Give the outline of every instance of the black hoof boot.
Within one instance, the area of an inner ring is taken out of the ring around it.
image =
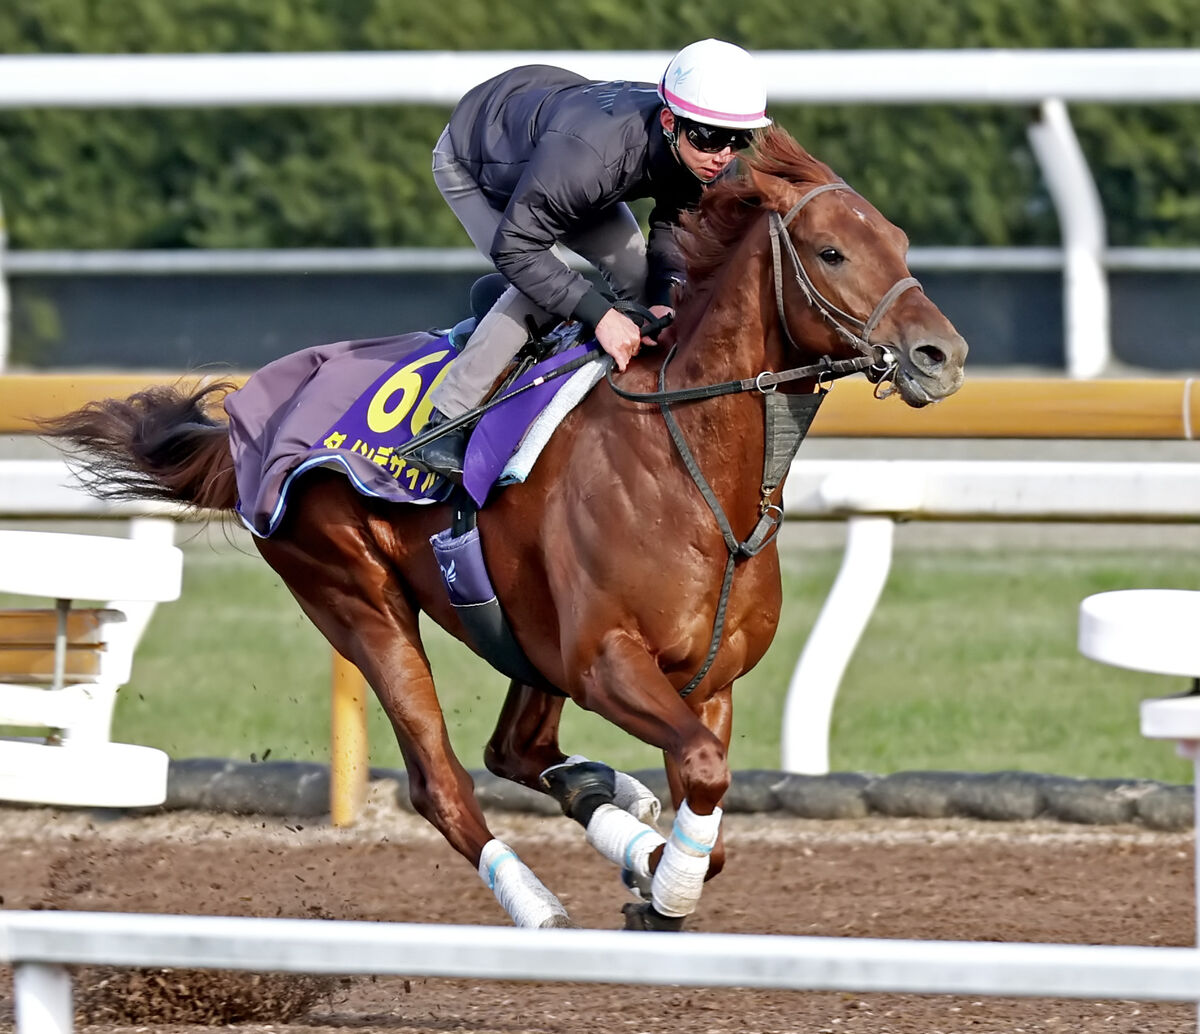
[[[649,903],[628,903],[621,908],[625,918],[624,929],[669,932],[678,932],[683,929],[685,917],[670,917],[662,915]]]
[[[405,456],[407,461],[420,468],[439,475],[456,484],[462,484],[464,463],[468,434],[467,429],[462,428],[443,434]],[[429,420],[420,433],[424,434],[447,422],[448,418],[438,410],[434,409]]]
[[[595,810],[603,804],[612,803],[615,797],[615,773],[610,767],[598,762],[581,762],[574,764],[553,766],[542,773],[541,781],[548,793],[558,801],[564,813],[586,828]]]

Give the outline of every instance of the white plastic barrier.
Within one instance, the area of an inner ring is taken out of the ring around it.
[[[787,519],[847,519],[847,537],[842,567],[794,669],[789,685],[782,729],[782,769],[818,775],[829,771],[829,731],[835,699],[843,675],[885,585],[891,563],[894,525],[897,520],[1126,522],[1131,523],[1195,522],[1200,519],[1200,463],[1136,462],[796,460],[783,491]],[[81,492],[61,461],[0,461],[0,485],[4,485],[0,516],[97,516],[135,512],[144,505],[102,503]]]
[[[156,515],[167,517],[181,512],[181,508],[175,504],[141,501],[112,501],[95,497],[84,490],[66,462],[60,459],[0,459],[0,517],[15,518],[152,518]]]
[[[849,521],[843,565],[797,663],[789,685],[782,728],[782,769],[818,775],[829,771],[829,734],[834,703],[843,673],[871,617],[891,564],[894,521],[933,520],[1065,521],[1155,523],[1200,520],[1200,464],[1156,462],[1078,462],[847,460],[795,461],[784,488],[784,510],[789,519],[844,517]]]
[[[54,601],[56,614],[52,675],[49,686],[39,667],[18,667],[0,683],[0,725],[49,730],[38,739],[0,737],[0,800],[61,805],[127,807],[159,804],[166,798],[168,758],[163,751],[143,746],[109,741],[112,716],[119,688],[128,681],[136,647],[157,603],[178,598],[181,586],[182,552],[171,543],[173,525],[169,522],[135,523],[131,538],[0,529],[0,592]],[[94,611],[100,627],[89,641],[99,658],[99,665],[68,678],[69,628],[73,601],[107,600],[104,610]],[[10,645],[18,659],[41,648],[17,637]],[[38,619],[23,608],[10,615],[18,626]],[[39,635],[26,629],[19,635]]]
[[[13,964],[17,1034],[62,1034],[72,1029],[69,965],[180,967],[339,974],[368,974],[660,985],[1085,998],[1115,1000],[1195,1001],[1200,985],[1200,951],[1190,948],[898,940],[696,933],[683,937],[632,936],[626,931],[536,930],[483,926],[427,925],[291,919],[13,911],[0,913],[0,961]]]
[[[1200,641],[1195,633],[1200,626],[1200,591],[1157,589],[1137,589],[1104,592],[1087,597],[1080,604],[1078,644],[1081,653],[1099,662],[1145,672],[1187,677],[1193,680],[1193,691],[1187,695],[1142,700],[1140,712],[1142,734],[1149,738],[1175,740],[1177,753],[1193,762],[1194,827],[1197,839],[1193,855],[1194,885],[1197,889],[1196,929],[1200,940]],[[1200,1030],[1200,1006],[1198,1002],[1198,1026]]]

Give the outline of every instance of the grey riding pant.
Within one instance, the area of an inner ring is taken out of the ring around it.
[[[435,406],[448,417],[455,417],[479,404],[488,389],[528,339],[527,315],[542,325],[553,317],[513,286],[509,286],[475,330],[461,353],[453,362],[446,377],[430,396]],[[613,205],[603,218],[589,224],[586,230],[568,236],[562,243],[598,268],[617,295],[643,302],[647,272],[646,243],[637,221],[627,204]],[[433,152],[433,178],[442,195],[478,250],[488,257],[503,214],[491,206],[466,168],[455,157],[447,130],[443,132]],[[552,253],[564,260],[557,246]]]

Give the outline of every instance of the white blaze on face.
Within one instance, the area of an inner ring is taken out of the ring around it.
[[[866,223],[870,220],[867,212],[858,206],[853,206],[852,210],[857,218],[861,221]]]

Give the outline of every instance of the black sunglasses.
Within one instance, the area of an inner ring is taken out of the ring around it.
[[[677,118],[680,128],[690,144],[697,150],[706,153],[718,153],[728,147],[735,151],[740,151],[749,147],[753,139],[753,131],[714,126]]]

